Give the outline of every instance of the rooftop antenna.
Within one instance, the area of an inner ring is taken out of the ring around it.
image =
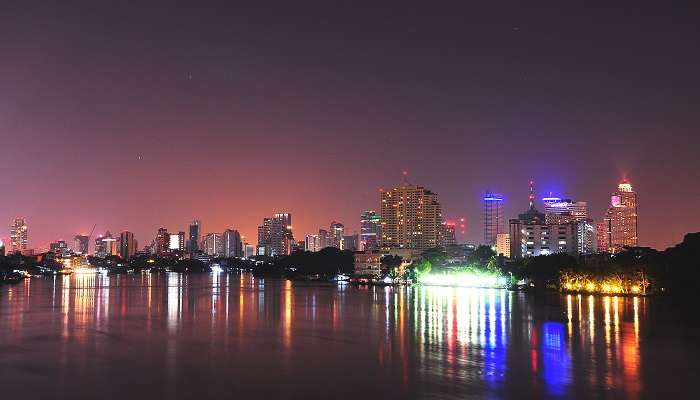
[[[530,209],[534,209],[534,203],[535,199],[534,192],[534,180],[530,179],[529,184],[530,193],[529,194],[529,203]]]

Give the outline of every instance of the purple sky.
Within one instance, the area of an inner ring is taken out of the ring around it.
[[[527,207],[527,180],[535,179],[539,197],[550,192],[589,202],[593,218],[600,218],[618,181],[627,176],[639,193],[639,244],[663,248],[679,241],[686,232],[700,230],[700,158],[698,154],[700,44],[696,10],[673,8],[580,7],[560,2],[550,7],[521,6],[411,5],[405,2],[360,7],[351,2],[329,2],[313,5],[232,7],[233,2],[197,3],[177,8],[170,2],[149,4],[28,1],[0,5],[0,168],[3,177],[0,210],[0,238],[7,240],[13,216],[27,217],[32,248],[85,233],[96,223],[98,233],[131,229],[142,245],[151,241],[158,226],[184,231],[191,218],[202,219],[205,233],[233,226],[255,243],[255,229],[265,215],[291,211],[298,239],[337,219],[357,231],[361,210],[379,208],[379,190],[400,183],[402,170],[409,170],[411,181],[440,193],[446,218],[467,217],[467,240],[477,242],[482,239],[480,194],[489,189],[506,195],[508,218]]]

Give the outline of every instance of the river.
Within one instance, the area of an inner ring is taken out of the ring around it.
[[[12,286],[0,286],[0,388],[3,398],[150,399],[263,398],[469,398],[692,398],[698,374],[698,333],[657,298],[563,295],[534,296],[504,290],[433,287],[354,287],[343,284],[315,284],[256,278],[249,274],[211,274],[191,275],[142,273],[122,275],[80,274],[31,279]]]

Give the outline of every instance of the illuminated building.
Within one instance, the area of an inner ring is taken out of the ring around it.
[[[223,256],[231,258],[232,257],[243,257],[243,247],[240,233],[236,230],[228,229],[223,232]]]
[[[559,224],[583,221],[588,219],[588,209],[587,202],[579,201],[574,201],[570,199],[562,199],[555,197],[548,197],[542,199],[545,205],[545,222],[549,224]]]
[[[442,219],[441,208],[437,194],[423,187],[406,183],[387,191],[381,191],[381,237],[380,246],[385,249],[404,248],[423,250],[438,246]]]
[[[5,245],[1,238],[0,241],[0,256],[5,256]]]
[[[581,254],[592,254],[596,252],[597,246],[595,227],[592,220],[588,216],[588,209],[587,202],[573,200],[550,196],[542,199],[545,205],[545,222],[550,225],[561,224],[575,224],[577,232],[577,251]]]
[[[341,244],[343,237],[345,233],[345,229],[344,224],[334,221],[330,225],[330,231],[332,244],[330,246],[341,248]]]
[[[84,255],[88,254],[89,241],[89,237],[84,235],[76,235],[74,238],[74,251],[77,253]]]
[[[201,238],[201,222],[198,220],[194,220],[189,226],[189,233],[187,245],[187,250],[192,253],[199,251],[199,245]]]
[[[457,244],[456,235],[456,224],[453,222],[443,222],[441,225],[440,246],[452,246]]]
[[[321,249],[319,241],[319,236],[317,235],[307,235],[306,234],[304,243],[305,241],[304,249],[305,251],[316,252],[320,250]]]
[[[505,233],[504,202],[502,195],[494,193],[486,193],[483,197],[483,210],[484,232],[484,244],[491,246],[496,244],[497,235],[500,233]]]
[[[217,233],[209,233],[204,236],[203,242],[203,250],[205,254],[211,257],[224,257],[224,247],[223,238],[221,234]]]
[[[12,253],[23,252],[27,250],[28,246],[28,227],[24,218],[18,217],[13,220],[11,227],[10,238],[10,248]]]
[[[327,230],[323,229],[319,229],[318,236],[318,250],[320,250],[327,247],[333,247],[333,238],[332,236]]]
[[[379,244],[381,236],[381,217],[374,211],[368,210],[362,212],[360,222],[360,248],[364,250],[379,248]]]
[[[94,252],[95,256],[102,258],[112,255],[118,255],[117,240],[113,238],[111,233],[108,230],[103,236],[99,236],[95,241],[95,248]]]
[[[610,247],[609,236],[609,227],[607,221],[603,220],[596,223],[596,228],[597,250],[600,252],[608,252]]]
[[[354,273],[356,277],[361,277],[373,279],[379,279],[381,276],[381,258],[382,256],[379,251],[364,251],[354,253]]]
[[[616,253],[622,250],[626,247],[634,247],[638,246],[637,216],[637,195],[632,189],[631,185],[626,179],[618,185],[618,190],[612,194],[610,205],[603,219],[603,227],[598,230],[606,236],[597,240],[603,244],[607,244],[607,252]]]
[[[272,218],[264,218],[262,225],[258,227],[258,255],[274,256],[287,255],[291,253],[294,240],[292,232],[292,218],[290,213],[278,213]],[[262,249],[263,254],[260,253]]]
[[[125,260],[129,260],[136,253],[137,243],[132,232],[127,231],[123,231],[120,235],[119,242],[119,256]]]
[[[185,232],[180,231],[176,234],[168,234],[168,250],[172,252],[174,251],[183,252],[185,251],[185,242],[186,244],[185,236]]]
[[[170,246],[169,242],[170,240],[170,236],[166,228],[161,228],[158,229],[156,237],[154,242],[155,246],[154,248],[155,254],[162,255],[170,250]]]
[[[496,255],[502,255],[503,257],[510,258],[511,254],[510,250],[511,242],[509,233],[499,233],[496,238]]]
[[[597,252],[598,246],[596,226],[591,218],[576,222],[577,253],[582,254],[593,254]]]
[[[534,183],[530,180],[529,209],[523,213],[519,214],[518,219],[511,219],[509,232],[510,238],[510,258],[517,258],[563,253],[574,255],[578,253],[577,228],[577,223],[546,224],[546,215],[538,211],[535,207]]]

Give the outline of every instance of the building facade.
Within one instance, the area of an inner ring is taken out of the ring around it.
[[[74,238],[74,251],[82,255],[86,255],[88,254],[89,242],[89,237],[84,235],[76,235]]]
[[[199,246],[201,238],[201,221],[195,220],[190,223],[189,228],[187,246],[187,250],[192,253],[199,251]]]
[[[223,257],[243,257],[243,246],[241,237],[240,233],[236,230],[228,229],[223,232]]]
[[[505,227],[504,210],[504,200],[502,195],[488,192],[482,197],[483,205],[484,239],[484,245],[493,246],[496,244],[497,235],[500,233],[506,233]]]
[[[28,227],[25,219],[21,217],[18,217],[13,220],[11,227],[10,236],[10,249],[12,253],[23,252],[28,249]]]
[[[496,238],[496,254],[507,258],[511,258],[511,242],[509,233],[499,233]]]
[[[127,231],[123,231],[120,235],[119,242],[119,256],[125,260],[128,260],[133,257],[136,252],[137,243],[132,232]]]
[[[401,186],[385,191],[381,191],[381,247],[385,249],[402,248],[421,250],[432,248],[439,245],[442,216],[441,207],[437,194],[423,187],[405,183]]]
[[[356,252],[354,256],[354,272],[355,276],[360,278],[377,279],[381,278],[381,258],[382,256],[379,251],[366,251],[364,252]]]
[[[618,186],[618,190],[611,195],[610,205],[602,221],[602,227],[598,230],[606,237],[598,239],[599,243],[607,244],[606,250],[611,253],[616,253],[621,251],[626,247],[638,247],[637,210],[637,194],[633,191],[631,183],[624,179]]]
[[[365,250],[378,249],[381,237],[381,218],[374,210],[367,210],[362,212],[360,219],[360,246],[361,250]]]

